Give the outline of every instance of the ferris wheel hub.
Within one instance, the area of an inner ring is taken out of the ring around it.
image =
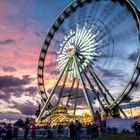
[[[99,41],[96,39],[100,32],[96,32],[96,34],[93,29],[94,29],[94,26],[89,24],[85,22],[84,26],[81,26],[78,24],[77,23],[76,28],[72,29],[69,30],[68,34],[64,36],[63,42],[60,43],[60,48],[58,52],[58,56],[57,61],[60,67],[60,70],[62,70],[64,66],[68,61],[66,61],[74,56],[78,57],[77,58],[78,63],[81,65],[82,69],[80,69],[81,73],[82,71],[83,70],[90,65],[91,67],[95,64],[91,62],[94,62],[96,57],[101,55],[102,54],[98,51],[97,50],[101,45],[102,44],[102,40]],[[73,69],[73,70],[69,76],[72,77],[78,77],[76,73],[77,73],[76,70],[74,63],[72,59],[70,66],[71,64],[71,69]]]
[[[66,49],[66,52],[69,57],[73,56],[73,54],[74,56],[76,52],[76,48],[72,43],[71,46]]]

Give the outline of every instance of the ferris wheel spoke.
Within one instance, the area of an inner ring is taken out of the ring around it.
[[[60,28],[59,31],[64,35],[66,35],[67,32],[63,25],[62,25],[58,28]]]
[[[103,49],[103,48],[107,48],[110,44],[110,42],[108,41],[102,41],[104,42],[99,45],[101,46],[98,45],[96,49],[97,51]]]
[[[63,69],[63,68],[67,62],[68,60],[68,58],[66,58],[65,61],[59,61],[59,65],[63,66],[60,68]]]
[[[68,21],[69,19],[69,25],[68,23],[69,29],[72,29],[75,25],[75,14],[73,14],[69,16]]]
[[[78,33],[82,31],[77,29],[79,28],[76,28],[75,35],[75,39],[73,43],[76,44],[78,43],[78,39],[81,35],[82,34]],[[79,25],[76,26],[79,27]]]
[[[109,66],[110,66],[111,63],[113,58],[114,50],[114,43],[113,41],[113,46],[112,50],[110,50],[110,46],[109,45],[106,49],[106,53],[108,54],[105,54],[101,53],[100,57],[101,58],[105,57],[103,58],[105,58],[104,63],[102,67],[102,68],[101,72],[104,68],[104,67],[108,61],[109,57],[110,59]],[[101,52],[101,50],[99,51]],[[111,52],[110,53],[110,51],[111,51]],[[109,67],[108,67],[108,68],[109,68]]]
[[[66,57],[60,57],[62,58],[59,57],[57,61],[59,65],[64,66],[64,65],[68,60],[68,58]],[[63,61],[64,60],[66,61]]]
[[[91,46],[91,44],[94,48],[95,47],[101,43],[102,42],[97,42],[96,40],[96,36],[95,38],[92,34],[89,34],[89,36],[87,36],[87,38],[82,39],[80,44],[77,45],[80,45],[80,49],[85,49],[85,46]],[[86,37],[85,35],[84,37]]]
[[[91,33],[86,35],[90,35],[88,36],[84,36],[85,38],[82,38],[82,39],[79,45],[78,43],[77,45],[81,47],[77,48],[81,50],[79,51],[83,51],[87,48],[88,48],[87,51],[90,49],[91,49],[95,48],[94,49],[102,42],[96,42],[96,41],[93,35]],[[87,37],[88,38],[86,38],[86,37]],[[79,38],[79,40],[80,40],[80,39]],[[92,47],[91,48],[91,46],[92,46]]]
[[[96,51],[96,47],[99,45],[98,43],[85,44],[85,45],[83,44],[82,46],[85,46],[84,47],[80,49],[80,53],[84,53],[85,52],[86,53],[86,52],[91,52],[92,51],[92,52],[95,52]],[[87,51],[85,52],[85,51]],[[85,47],[85,48],[84,48]]]
[[[98,52],[97,53],[96,48],[95,49],[91,49],[83,51],[84,50],[80,50],[79,55],[82,56],[87,56],[85,57],[89,56],[92,56],[93,59],[94,57],[100,55],[100,52]],[[88,47],[87,46],[87,48],[88,48]],[[78,54],[78,53],[77,52],[77,54]]]
[[[99,43],[107,36],[108,32],[109,31],[106,31],[102,32],[104,31],[100,32],[100,35],[98,37],[97,35],[96,42]]]
[[[87,13],[87,9],[84,5],[84,7],[81,7],[80,11],[79,9],[79,17],[78,20],[79,18],[79,22],[81,25],[81,21],[85,19]],[[82,22],[83,24],[85,23],[83,22]]]
[[[86,42],[90,42],[90,41],[95,43],[95,38],[97,36],[97,34],[94,34],[92,33],[92,28],[87,31],[87,29],[85,29],[85,35],[83,36],[83,39],[81,41],[83,42],[79,42],[82,43],[80,45]],[[91,41],[92,39],[93,41]],[[84,40],[83,39],[84,39]],[[90,40],[90,41],[89,40]]]
[[[82,69],[84,69],[84,66],[88,66],[83,64],[86,64],[86,63],[84,63],[84,62],[86,58],[82,55],[82,57],[79,56],[77,56],[78,59],[80,63],[82,65],[80,66],[80,70],[82,66]],[[94,65],[94,62],[93,61],[90,61],[90,60],[88,61],[90,63],[88,65],[92,67]],[[83,66],[84,65],[84,66]]]
[[[62,59],[66,59],[67,58],[66,54],[59,54],[59,56],[57,60],[57,61],[61,61]]]
[[[98,31],[99,32],[98,36],[96,37],[96,41],[98,43],[98,42],[101,42],[100,44],[102,43],[102,40],[106,41],[106,39],[105,38],[107,37],[108,38],[111,39],[112,38],[112,34],[110,33],[110,30],[106,26],[105,29]],[[105,39],[105,40],[104,39]]]
[[[116,27],[114,26],[118,26],[117,25],[122,23],[123,22],[128,18],[129,15],[126,11],[122,10],[124,11],[119,11],[121,12],[117,14],[116,17],[113,18],[116,20],[112,20],[106,23],[104,20],[100,19],[98,21],[102,24],[99,26],[97,26],[97,30],[96,28],[95,33],[100,32],[103,34],[101,35],[100,36],[97,41],[97,42],[104,38],[108,33],[108,30],[110,30],[114,28]],[[132,31],[132,33],[134,32],[136,31]],[[105,29],[104,28],[106,28],[106,32]],[[125,34],[126,36],[128,35],[126,34]],[[107,27],[108,25],[108,29]],[[118,36],[119,38],[119,35]],[[122,36],[123,38],[123,35]]]
[[[78,29],[77,27],[75,33],[75,38],[74,43],[77,44],[79,40],[78,39],[80,34],[78,33],[82,30],[79,29],[79,25],[77,25]]]
[[[123,10],[121,11],[114,17],[110,20],[106,22],[103,21],[105,20],[99,19],[99,20],[101,23],[100,27],[99,25],[95,32],[100,31],[102,31],[104,27],[105,27],[109,26],[107,27],[111,30],[117,26],[117,25],[121,24],[126,21],[129,16],[131,16],[125,11]]]
[[[97,13],[98,10],[100,12],[102,7],[100,2],[96,2],[96,4],[94,5],[90,14],[91,16],[91,12],[93,15],[92,17],[95,17],[93,18],[92,19],[92,25],[94,22],[95,24],[98,18],[98,13],[97,15],[98,11]],[[94,12],[92,12],[92,11],[93,11]]]
[[[100,8],[100,3],[98,1],[94,1],[91,5],[91,6],[88,12],[87,13],[87,17],[90,18],[91,18],[91,13],[94,14],[96,14],[98,9],[99,6]],[[94,17],[95,17],[95,16],[94,15]]]
[[[105,7],[103,9],[100,15],[100,19],[105,22],[109,19],[112,13],[116,10],[115,5],[112,4],[114,3],[109,3],[111,2],[107,3]]]
[[[83,28],[83,29],[80,30],[78,40],[82,40],[78,42],[77,45],[79,45],[79,46],[84,42],[83,39],[86,35],[85,28],[86,30],[86,24]]]
[[[123,10],[121,11],[109,21],[107,25],[108,25],[110,29],[112,29],[116,27],[118,25],[122,23],[127,20],[130,15],[126,10]]]
[[[114,36],[113,38],[115,42],[118,42],[122,40],[122,37],[124,40],[128,40],[126,39],[130,36],[134,37],[133,36],[134,34],[139,32],[135,29],[137,28],[131,28],[133,27],[126,29],[122,32],[119,33],[115,35]]]

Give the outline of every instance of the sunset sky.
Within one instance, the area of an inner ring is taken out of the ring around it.
[[[34,115],[35,111],[38,107],[38,105],[41,101],[40,100],[40,95],[38,94],[37,81],[37,68],[40,51],[42,45],[48,30],[51,25],[60,12],[69,4],[74,0],[0,0],[0,59],[0,116],[0,120],[5,118],[10,119],[14,119],[23,118],[27,115]],[[134,96],[134,102],[140,100],[140,99],[136,97],[140,96],[140,90],[138,87],[136,96]],[[135,1],[140,8],[140,0],[135,0]]]

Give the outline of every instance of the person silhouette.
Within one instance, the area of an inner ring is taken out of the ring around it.
[[[80,140],[81,139],[80,136],[81,124],[78,120],[75,121],[76,127],[76,140]]]
[[[76,136],[75,138],[76,132],[76,126],[73,121],[72,121],[69,126],[70,138],[70,140],[75,140]]]
[[[24,125],[24,140],[27,140],[28,139],[29,127],[29,119],[27,117]]]

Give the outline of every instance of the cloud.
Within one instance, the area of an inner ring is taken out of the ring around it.
[[[140,101],[134,101],[129,103],[128,101],[126,104],[122,104],[119,106],[123,108],[121,109],[126,109],[133,108],[140,107]]]
[[[4,76],[0,76],[0,102],[1,100],[0,104],[1,108],[0,110],[9,109],[11,112],[13,109],[13,114],[15,109],[15,112],[21,112],[21,114],[34,115],[35,109],[38,107],[35,107],[39,104],[40,100],[37,93],[37,87],[30,85],[33,81],[34,79],[29,75],[23,75],[22,78],[17,77],[13,76],[6,75]],[[3,102],[4,104],[4,105],[2,104]]]
[[[5,88],[0,91],[0,101],[3,101],[5,105],[8,104],[8,108],[12,109],[12,108],[14,109],[15,108],[16,110],[19,105],[20,104],[24,103],[23,106],[26,102],[30,101],[35,104],[39,104],[40,102],[39,97],[36,97],[40,95],[36,93],[38,93],[37,91],[37,87],[32,87],[32,86],[27,88],[25,87],[18,87],[14,88],[10,87],[11,88]],[[1,107],[1,102],[0,105]],[[13,97],[14,95],[14,99]]]
[[[6,76],[0,76],[0,84],[1,82],[0,86],[0,90],[4,88],[15,87],[23,86],[31,83],[32,79],[32,77],[31,79],[29,75],[25,75],[21,78],[23,79],[21,79],[17,77],[5,75]]]
[[[103,68],[102,72],[105,77],[119,77],[117,76],[121,77],[120,73],[118,72],[111,71],[104,69]]]
[[[21,112],[21,114],[28,115],[33,115],[35,114],[35,110],[38,109],[38,105],[40,104],[41,100],[39,94],[33,95],[34,96],[29,96],[26,94],[22,94],[22,95],[21,97],[17,97],[14,95],[12,95],[8,103],[9,104],[13,106],[11,107],[10,105],[9,108],[15,108]]]
[[[2,67],[2,70],[5,72],[15,72],[17,70],[13,67],[9,66],[6,66]]]
[[[14,113],[20,112],[22,116],[23,114],[26,115],[34,115],[35,113],[36,108],[37,110],[39,103],[40,105],[41,100],[39,94],[32,94],[32,96],[28,94],[26,94],[26,92],[19,93],[19,95],[18,95],[11,93],[7,94],[0,92],[0,99],[1,97],[0,104],[0,112],[5,112],[5,111],[3,110],[7,110],[6,112],[7,112],[11,111],[9,112]],[[25,91],[29,89],[31,90],[27,92],[34,91],[35,91],[35,88],[31,87],[26,89],[25,90]]]
[[[98,74],[98,75],[101,74],[102,75],[106,77],[123,77],[124,76],[122,72],[120,71],[122,70],[116,70],[104,69],[99,66],[97,66],[97,69],[100,73],[99,74],[97,73],[95,74]]]
[[[138,52],[136,51],[132,53],[128,56],[128,60],[133,61],[131,62],[135,62],[137,58],[138,54]]]
[[[0,99],[4,100],[7,99],[7,95],[5,93],[0,91]],[[8,98],[9,98],[9,97],[8,96]]]
[[[9,87],[1,89],[0,95],[0,99],[2,99],[8,102],[11,96],[11,95],[15,95],[14,96],[19,98],[20,97],[24,95],[22,94],[26,94],[28,96],[35,96],[37,93],[37,87],[29,86],[31,87],[16,87],[12,88],[14,87]]]
[[[28,92],[28,95],[32,96],[37,93],[38,89],[39,88],[35,87],[32,86],[25,89],[26,92]]]
[[[17,111],[18,112],[13,112],[9,110],[8,111],[6,110],[8,112],[0,112],[1,113],[0,118],[0,120],[5,120],[6,118],[7,122],[9,120],[11,121],[9,122],[14,121],[14,122],[18,119],[23,119],[24,120],[29,116],[23,115],[19,112]]]
[[[10,39],[5,39],[7,40],[0,41],[0,45],[7,45],[16,43],[14,40]]]
[[[35,115],[35,112],[38,108],[39,107],[33,104],[33,103],[29,101],[28,103],[23,104],[19,104],[15,106],[22,114],[27,115]]]

